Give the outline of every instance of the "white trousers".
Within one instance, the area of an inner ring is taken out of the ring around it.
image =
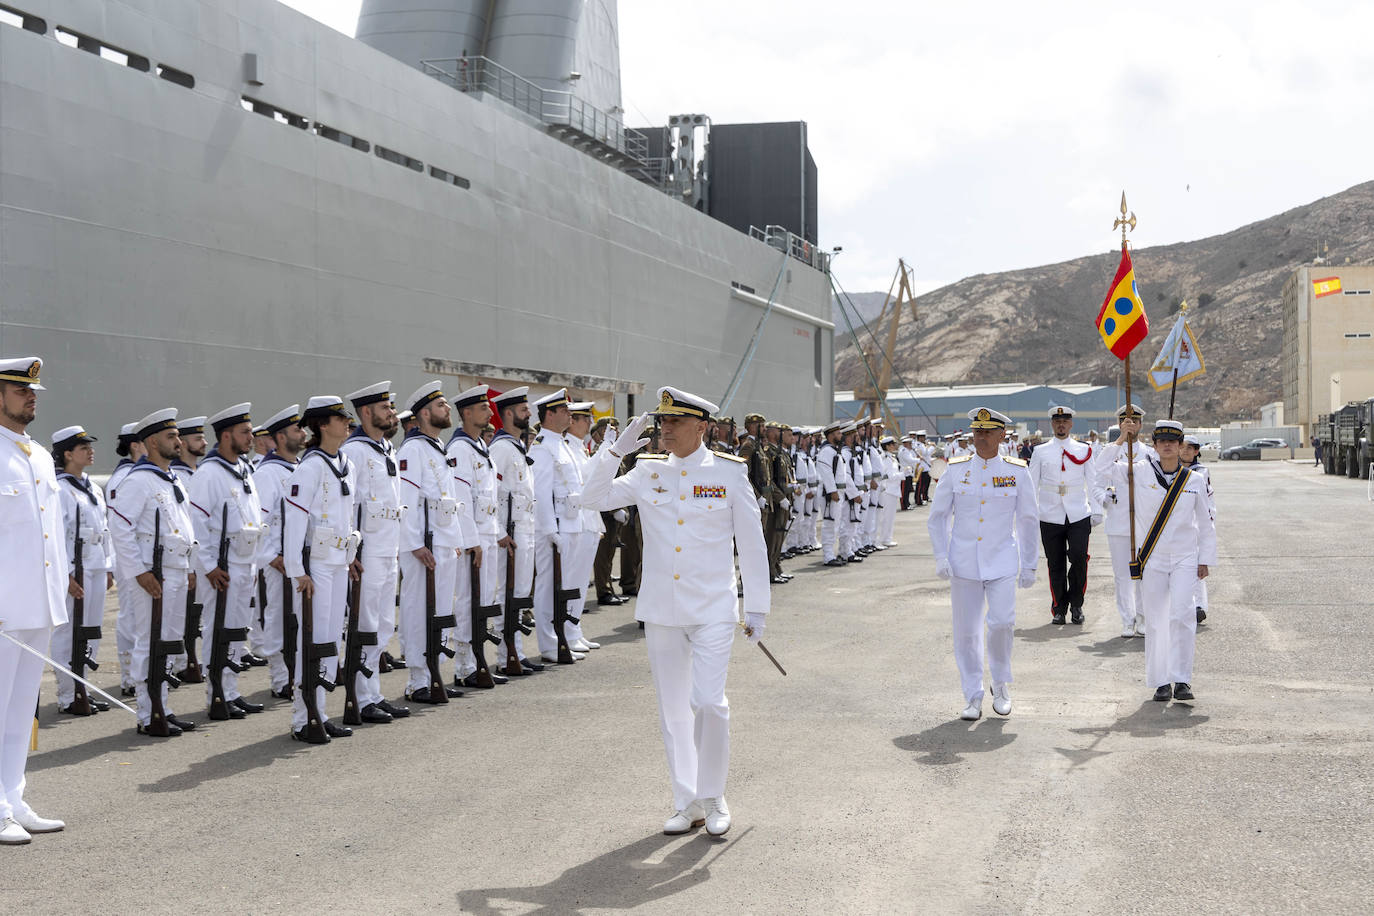
[[[832,517],[828,517],[824,514],[828,508],[829,516],[839,516],[846,511],[843,502],[822,503],[822,515],[820,523],[820,542],[823,560],[828,561],[836,558],[839,541],[841,522]]]
[[[866,510],[864,514],[861,546],[875,546],[877,538],[878,522],[880,514],[879,501],[881,497],[870,490],[866,502]]]
[[[983,677],[985,657],[994,686],[1012,683],[1011,658],[1015,617],[1015,576],[1008,576],[1000,579],[980,581],[955,577],[951,578],[951,589],[954,653],[964,695],[968,703],[980,702],[985,694]]]
[[[105,569],[83,571],[85,597],[83,622],[85,626],[101,626],[106,593],[107,573]],[[66,600],[69,623],[56,627],[52,634],[49,656],[66,666],[70,664],[72,651],[75,599],[68,593]],[[57,683],[57,698],[60,708],[71,704],[75,696],[75,681],[66,674],[55,672]],[[97,658],[100,640],[91,640],[88,644],[88,653],[91,658]],[[90,680],[89,668],[80,674]]]
[[[459,559],[456,577],[454,602],[456,621],[455,637],[458,642],[455,660],[456,673],[461,679],[477,671],[476,659],[470,646],[474,635],[471,613],[472,565],[471,555],[466,554]],[[482,564],[478,574],[479,605],[489,605],[498,600],[496,580],[496,539],[483,536],[481,540]]]
[[[271,687],[275,691],[281,691],[291,678],[283,658],[284,638],[284,589],[286,585],[283,575],[274,568],[267,567],[262,574],[266,598],[261,613],[263,621],[259,634],[259,648],[269,663],[268,667]],[[292,591],[293,612],[299,610],[299,596],[293,583],[289,586]]]
[[[257,590],[257,581],[254,567],[250,564],[241,564],[230,561],[229,566],[229,582],[227,590],[224,627],[228,630],[247,627],[252,614],[249,604]],[[207,704],[211,701],[212,687],[209,669],[213,640],[215,610],[218,594],[211,584],[207,575],[197,575],[196,596],[202,606],[201,623],[201,646],[200,661],[206,672],[205,681]],[[222,675],[222,685],[225,699],[230,701],[241,696],[238,686],[238,674],[226,667]],[[228,659],[235,661],[242,657],[247,645],[245,641],[232,641],[228,647]]]
[[[880,518],[878,526],[878,543],[882,545],[892,543],[896,516],[900,499],[899,495],[889,494],[884,495],[884,503],[880,511]]]
[[[44,664],[42,660],[4,639],[0,639],[0,821],[15,814],[27,814],[30,809],[24,801],[26,764]],[[6,630],[7,635],[38,651],[48,655],[52,628]]]
[[[314,585],[311,619],[312,639],[316,644],[334,642],[337,646],[344,623],[347,597],[348,569],[347,564],[328,564],[315,562],[311,564],[310,577]],[[292,731],[302,729],[308,722],[304,697],[302,672],[306,663],[307,648],[304,644],[304,625],[298,627],[295,676],[296,688],[293,692]],[[336,683],[340,657],[336,654],[319,662],[321,677]],[[316,706],[322,722],[328,720],[325,688],[316,687]],[[303,614],[304,608],[297,604],[297,615]],[[296,601],[300,602],[300,593],[296,592]]]
[[[589,593],[594,592],[589,587],[597,551],[602,535],[592,531],[585,531],[573,536],[576,546],[578,564],[570,587],[577,587],[582,595],[581,601],[573,601],[574,614],[580,619],[585,609]],[[565,631],[569,642],[575,642],[584,638],[580,624],[569,623]]]
[[[120,672],[121,688],[130,688],[135,686],[132,670],[132,652],[135,639],[133,602],[129,600],[134,591],[141,589],[133,579],[122,576],[116,573],[116,582],[118,606],[115,631],[117,656]]]
[[[408,691],[429,687],[428,665],[424,654],[427,646],[426,619],[426,568],[410,551],[403,551],[399,558],[401,573],[400,631],[408,672]],[[453,547],[436,547],[433,552],[435,557],[435,616],[443,616],[454,612],[453,602],[459,559]]]
[[[685,627],[645,623],[646,649],[659,703],[660,720],[675,808],[682,811],[695,799],[723,797],[729,761],[729,708],[724,689],[737,624],[728,621]]]
[[[1205,612],[1209,607],[1207,585],[1206,580],[1198,579],[1195,585],[1194,592],[1194,602],[1196,608],[1200,608]]]
[[[553,536],[536,537],[535,553],[534,606],[537,639],[540,653],[551,657],[557,654],[557,640],[553,625],[553,593],[554,585],[553,562]],[[585,574],[579,579],[576,572],[577,544],[578,534],[560,536],[560,543],[566,548],[560,550],[563,579],[562,585],[565,589],[580,587],[585,594],[587,578]],[[582,638],[581,626],[570,622],[565,623],[564,634],[570,644]],[[578,614],[582,599],[575,598],[569,601],[569,613]],[[595,546],[593,542],[592,560]],[[590,566],[585,572],[590,573]]]
[[[360,671],[355,677],[355,687],[360,708],[383,701],[378,667],[380,656],[392,633],[390,628],[383,629],[383,617],[394,618],[398,562],[395,556],[368,556],[362,558],[363,571],[359,604],[359,632],[378,632],[377,645],[363,646],[363,659],[366,667],[374,673],[370,679]]]
[[[136,690],[136,712],[139,724],[147,725],[151,722],[152,706],[147,687],[149,657],[151,648],[152,597],[132,578],[129,583],[134,622],[134,642],[131,654],[131,668]],[[179,640],[183,638],[185,623],[185,598],[188,586],[188,569],[165,569],[163,569],[161,638],[165,640]],[[168,703],[169,687],[164,681],[161,685],[162,705],[165,713],[173,712]],[[170,655],[169,665],[174,664]]]
[[[1116,604],[1124,627],[1133,624],[1137,613],[1141,613],[1141,580],[1133,580],[1130,575],[1130,535],[1108,535],[1108,542],[1115,585]]]
[[[1196,617],[1193,595],[1197,579],[1197,559],[1195,554],[1174,559],[1151,557],[1144,570],[1141,589],[1146,627],[1145,653],[1147,685],[1152,688],[1176,682],[1191,683],[1195,649]]]
[[[836,508],[836,512],[841,516],[838,526],[838,549],[841,556],[847,557],[852,556],[861,544],[858,537],[862,520],[861,509],[853,504],[843,501]]]

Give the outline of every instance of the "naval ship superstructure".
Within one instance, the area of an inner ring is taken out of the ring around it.
[[[486,18],[455,39],[443,23],[415,24],[414,9],[462,5],[451,1],[365,3],[358,30],[375,48],[271,0],[0,0],[0,354],[43,356],[45,385],[36,433],[79,422],[110,444],[118,426],[170,403],[193,415],[247,399],[263,417],[284,405],[390,378],[400,397],[434,376],[455,389],[482,380],[499,388],[528,383],[538,392],[563,385],[623,415],[666,383],[719,399],[738,375],[730,412],[753,410],[803,423],[830,418],[833,393],[828,264],[810,240],[779,226],[743,232],[683,202],[691,179],[665,183],[618,116],[619,78],[613,4],[479,1]],[[576,75],[587,82],[582,96],[558,88]]]

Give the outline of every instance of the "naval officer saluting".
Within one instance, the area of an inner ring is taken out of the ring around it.
[[[718,406],[673,387],[660,388],[658,414],[667,455],[642,455],[632,471],[615,479],[620,460],[649,444],[640,436],[650,421],[648,413],[630,422],[620,440],[601,449],[589,464],[581,496],[582,505],[607,512],[633,504],[638,508],[644,537],[643,574],[635,617],[645,624],[646,646],[657,695],[676,812],[665,824],[665,834],[682,834],[704,823],[709,834],[718,836],[730,829],[731,817],[724,796],[729,754],[729,709],[724,686],[739,613],[734,574],[734,550],[738,551],[746,620],[752,642],[760,639],[770,604],[768,558],[757,501],[743,460],[707,450],[703,444],[708,418]]]
[[[1010,662],[1015,618],[1015,585],[1025,589],[1033,585],[1038,556],[1036,546],[1037,503],[1025,461],[998,454],[1009,418],[986,407],[969,412],[975,453],[951,458],[933,496],[928,524],[938,576],[951,582],[954,651],[967,705],[959,718],[971,721],[981,718],[984,693],[983,671],[985,648],[992,681],[994,711],[1004,716],[1012,711],[1008,688],[1012,678]]]
[[[41,361],[35,357],[0,360],[0,472],[5,483],[0,489],[0,573],[6,588],[6,605],[0,612],[0,629],[9,639],[0,639],[0,844],[15,845],[31,842],[31,833],[63,830],[63,821],[39,817],[24,800],[25,770],[44,662],[9,640],[13,640],[42,653],[47,652],[53,629],[67,621],[68,566],[58,485],[52,455],[25,432],[35,416]]]

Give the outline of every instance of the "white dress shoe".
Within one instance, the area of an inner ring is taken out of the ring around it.
[[[1136,635],[1142,637],[1146,636],[1145,620],[1143,614],[1135,614],[1134,629]]]
[[[7,845],[16,845],[27,844],[31,842],[31,835],[16,821],[11,817],[6,817],[0,824],[0,844]]]
[[[981,709],[981,698],[978,701],[970,702],[964,709],[960,715],[960,719],[967,721],[975,721],[981,718],[982,714]]]
[[[12,817],[20,826],[30,833],[47,833],[63,831],[65,824],[62,820],[44,818],[39,816],[31,810],[25,813],[15,812]]]
[[[684,809],[678,811],[664,823],[664,835],[681,835],[705,825],[705,811],[700,801],[693,801]]]
[[[588,640],[584,639],[571,646],[575,651],[582,652],[589,652],[592,650],[601,648],[601,644]]]
[[[992,705],[995,712],[1001,716],[1007,716],[1011,713],[1012,706],[1009,695],[1008,687],[1004,684],[998,685],[993,685],[993,700]]]
[[[558,664],[558,655],[556,654],[541,654],[542,660],[550,664]],[[580,661],[586,657],[585,653],[574,650],[570,652],[574,661]]]
[[[1121,638],[1132,638],[1136,635],[1135,628],[1133,623],[1124,623],[1121,633]]]
[[[723,797],[704,799],[704,805],[706,812],[706,818],[705,825],[707,833],[712,836],[722,836],[728,831],[731,825],[731,815]]]

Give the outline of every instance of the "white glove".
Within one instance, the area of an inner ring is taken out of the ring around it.
[[[761,510],[767,510],[768,506],[768,502],[766,498],[762,497],[758,497],[758,505]]]
[[[626,524],[628,520],[628,513],[623,509],[619,509],[614,512],[613,516],[618,523],[622,524]]]
[[[616,440],[616,432],[614,427],[607,426],[605,433],[601,442],[596,451],[596,454],[611,448]]]
[[[1096,527],[1102,524],[1104,516],[1100,513],[1096,513],[1091,515],[1091,526]]]
[[[765,615],[760,613],[748,612],[745,615],[745,624],[747,637],[751,643],[758,643],[766,626],[765,621]]]
[[[1020,569],[1017,583],[1018,587],[1024,589],[1032,587],[1035,583],[1036,577],[1036,572],[1034,568]]]
[[[642,433],[649,425],[651,417],[647,412],[632,419],[627,425],[624,431],[620,433],[616,441],[621,447],[612,449],[612,454],[622,458],[643,448],[649,444],[649,439],[642,437]]]
[[[952,574],[948,559],[937,560],[936,569],[936,573],[939,578],[945,580],[949,580]]]
[[[786,511],[790,510],[791,504],[788,499],[785,498],[781,500],[780,506],[782,510]]]

